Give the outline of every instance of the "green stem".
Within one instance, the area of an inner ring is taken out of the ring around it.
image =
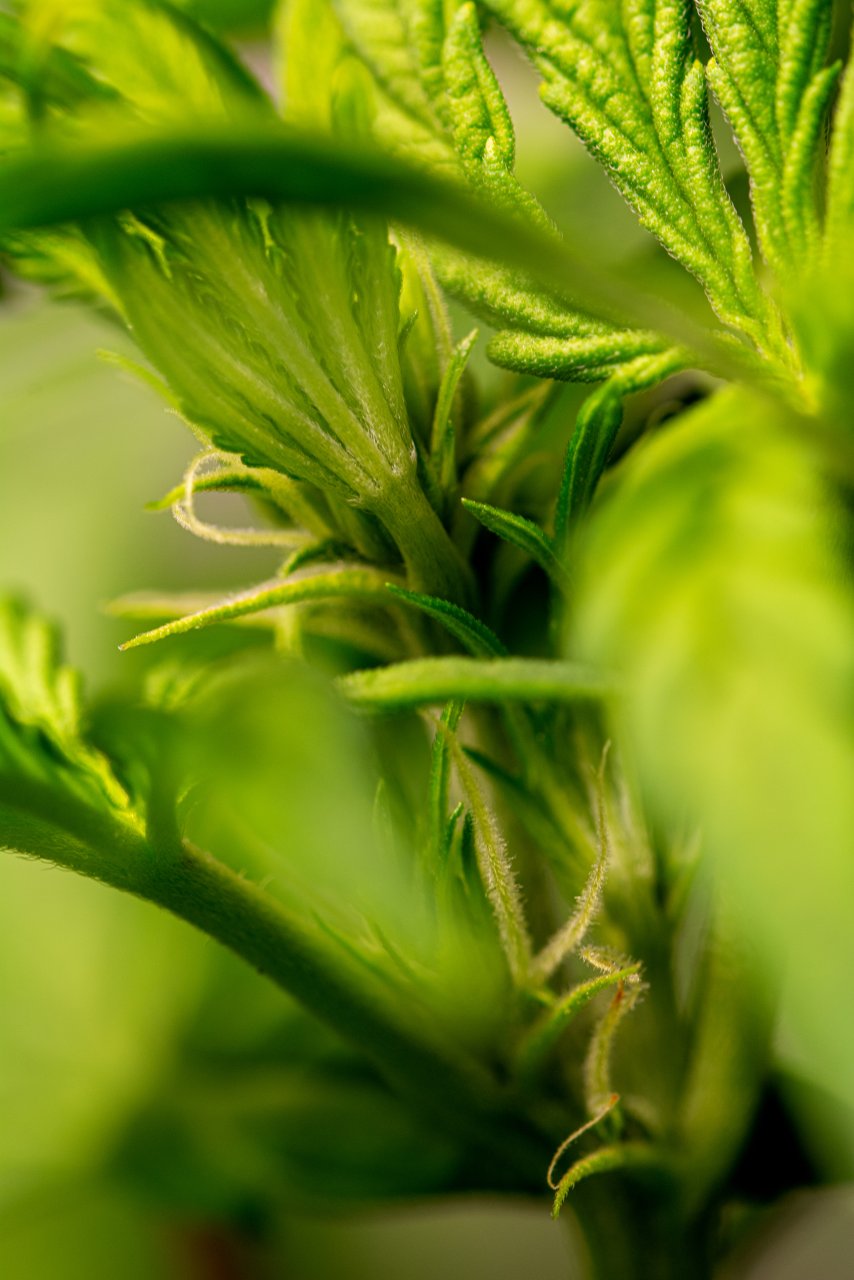
[[[462,604],[470,600],[473,592],[473,583],[469,571],[416,478],[413,474],[384,489],[374,511],[396,543],[407,570],[408,583],[414,590]]]
[[[712,1266],[708,1239],[703,1223],[687,1223],[671,1211],[672,1201],[664,1189],[657,1186],[644,1186],[633,1180],[610,1174],[583,1183],[572,1192],[568,1204],[574,1209],[583,1232],[589,1255],[589,1280],[711,1280]]]
[[[394,1089],[468,1145],[517,1170],[523,1186],[538,1185],[549,1148],[531,1126],[511,1115],[510,1102],[492,1075],[474,1059],[456,1050],[441,1037],[398,1017],[330,948],[327,938],[313,935],[300,918],[223,864],[189,845],[173,843],[164,850],[153,848],[135,821],[119,813],[105,815],[74,796],[63,797],[41,783],[0,778],[0,842],[7,848],[55,863],[159,905],[225,945],[327,1023],[373,1061]]]
[[[279,985],[370,1057],[395,1089],[469,1145],[508,1160],[526,1182],[542,1175],[543,1148],[538,1135],[509,1115],[502,1094],[490,1075],[476,1062],[401,1023],[358,982],[287,911],[254,886],[212,858],[185,846],[178,860],[163,868],[143,895],[217,939]]]

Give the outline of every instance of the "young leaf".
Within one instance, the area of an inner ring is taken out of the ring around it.
[[[608,1107],[609,1099],[613,1098],[611,1075],[611,1059],[617,1031],[624,1018],[636,1004],[642,993],[642,989],[638,983],[631,986],[620,983],[592,1036],[584,1064],[584,1080],[585,1104],[589,1114],[595,1114]]]
[[[91,72],[94,100],[103,101],[105,93],[139,112],[148,120],[186,120],[188,115],[209,119],[244,114],[271,115],[270,103],[243,64],[232,55],[226,44],[209,35],[204,28],[172,6],[153,0],[99,0],[95,3],[56,4],[56,18],[52,21],[46,16],[44,3],[25,6],[19,21],[39,49],[41,58],[58,59],[70,54]]]
[[[338,685],[345,697],[361,710],[381,712],[412,708],[459,699],[500,703],[521,701],[598,702],[613,692],[613,685],[590,669],[569,663],[509,658],[487,660],[459,657],[428,657],[371,671],[360,671],[339,678]]]
[[[133,809],[108,760],[87,741],[83,731],[79,676],[62,663],[56,630],[40,616],[25,609],[17,600],[0,601],[0,848],[46,860],[126,889],[141,882],[151,869],[151,851],[145,839],[143,820]]]
[[[832,2],[826,0],[701,0],[698,5],[714,56],[707,69],[708,80],[726,112],[745,158],[751,179],[752,202],[761,246],[768,261],[785,277],[804,262],[817,243],[819,226],[816,181],[817,144],[840,66],[824,69],[832,22]]]
[[[506,844],[497,821],[484,793],[455,738],[453,742],[456,768],[472,814],[478,865],[484,889],[494,911],[503,947],[511,974],[516,986],[527,984],[531,953],[531,944],[520,891]]]
[[[790,967],[790,1017],[800,1028],[817,1078],[852,1099],[846,1063],[854,1045],[838,1014],[837,975],[854,962],[850,932],[843,920],[854,889],[849,852],[854,813],[850,783],[854,608],[834,551],[845,518],[833,506],[800,420],[785,426],[766,404],[742,392],[722,393],[636,454],[612,503],[602,509],[589,549],[580,618],[580,652],[618,666],[630,689],[620,726],[630,734],[653,807],[670,822],[682,823],[686,809],[702,822],[705,845],[732,887],[753,935]]]
[[[601,992],[622,983],[637,981],[641,966],[635,963],[598,976],[576,986],[556,1002],[553,1008],[548,1009],[529,1030],[520,1044],[517,1058],[518,1070],[523,1078],[531,1078],[572,1021]]]
[[[676,350],[658,356],[641,358],[629,364],[590,396],[579,412],[574,432],[568,447],[555,518],[555,541],[559,547],[565,547],[569,534],[588,509],[607,464],[623,419],[623,401],[626,396],[655,385],[684,366],[685,356]]]
[[[512,545],[516,546],[537,563],[558,586],[565,588],[568,584],[567,574],[557,557],[551,540],[545,532],[534,522],[510,512],[464,498],[463,505],[482,525]]]
[[[219,623],[240,619],[271,608],[314,601],[343,598],[382,605],[388,603],[388,574],[371,568],[343,566],[332,571],[310,570],[288,581],[274,580],[238,593],[218,603],[175,620],[140,635],[122,645],[123,651]]]
[[[602,761],[597,782],[596,818],[598,853],[572,915],[558,930],[535,957],[532,963],[532,974],[535,980],[544,985],[548,982],[562,962],[580,947],[600,907],[611,851],[607,820],[604,773],[607,752]]]
[[[427,90],[428,83],[434,91],[437,51],[441,46],[441,6],[409,0],[400,5],[393,0],[334,0],[336,10],[348,35],[391,99],[411,117],[432,134],[442,129],[435,99],[438,95]]]
[[[699,279],[720,318],[752,339],[760,349],[777,351],[780,342],[771,308],[757,284],[749,242],[724,186],[710,136],[704,73],[692,50],[688,0],[636,0],[629,12],[607,0],[569,0],[557,21],[545,0],[489,0],[488,8],[522,41],[543,77],[544,102],[569,123],[598,160],[607,167],[618,189],[665,248]]]
[[[448,817],[448,804],[453,757],[452,740],[460,721],[465,703],[455,701],[448,703],[444,709],[433,741],[428,796],[428,822],[429,838],[434,867],[437,874],[446,866],[454,829],[460,813]]]
[[[431,439],[431,462],[440,487],[446,495],[456,485],[456,445],[458,433],[453,420],[453,406],[470,354],[478,336],[478,330],[474,330],[457,345],[445,369],[439,389],[434,414]]]
[[[388,591],[396,599],[419,610],[439,622],[475,657],[507,657],[508,650],[488,626],[462,608],[450,602],[418,594],[388,583]]]
[[[553,1218],[558,1217],[567,1197],[574,1187],[590,1176],[615,1171],[641,1169],[659,1170],[662,1158],[650,1144],[638,1142],[627,1142],[603,1147],[574,1163],[554,1189],[556,1193],[552,1213]]]
[[[318,130],[331,130],[333,125],[335,75],[348,51],[348,42],[332,6],[324,0],[285,0],[277,6],[274,30],[277,59],[277,77],[282,89],[283,115],[288,120]]]
[[[838,258],[846,252],[846,247],[854,222],[854,59],[850,59],[845,72],[835,113],[828,166],[827,217],[826,225],[825,264],[832,268]]]
[[[18,766],[37,779],[58,778],[88,800],[120,810],[127,809],[128,799],[105,757],[86,742],[83,732],[80,681],[78,673],[62,663],[58,634],[51,624],[14,599],[0,600],[0,704],[4,727],[0,758],[14,772]]]

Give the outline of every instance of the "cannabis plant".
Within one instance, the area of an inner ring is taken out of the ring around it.
[[[139,349],[120,363],[156,387],[199,444],[182,480],[160,501],[189,533],[216,543],[276,548],[275,575],[226,597],[139,592],[116,602],[133,656],[123,686],[86,703],[49,622],[17,598],[0,609],[0,839],[7,850],[73,870],[167,910],[233,951],[296,1002],[273,1064],[301,1063],[322,1086],[327,1125],[274,1140],[276,1101],[259,1095],[214,1144],[190,1141],[199,1101],[150,1099],[113,1154],[116,1175],[178,1207],[233,1224],[269,1223],[288,1196],[327,1203],[479,1190],[542,1195],[581,1226],[590,1274],[605,1280],[710,1275],[753,1222],[747,1209],[796,1185],[803,1166],[774,1156],[766,1117],[822,1162],[815,1096],[849,1156],[854,1034],[845,987],[854,963],[853,598],[851,587],[854,67],[844,68],[846,5],[816,0],[289,0],[271,16],[275,69],[259,80],[204,20],[204,8],[155,0],[23,0],[0,6],[0,234],[8,272],[96,308]],[[543,102],[582,142],[644,228],[640,257],[579,242],[516,176],[514,125],[493,63],[512,39],[534,68]],[[243,495],[241,528],[201,514],[224,491]]]

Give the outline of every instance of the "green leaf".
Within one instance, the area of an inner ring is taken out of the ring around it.
[[[443,492],[447,493],[453,489],[456,483],[456,444],[458,432],[453,419],[454,402],[459,392],[460,383],[479,332],[475,329],[457,345],[445,368],[440,385],[434,413],[431,438],[431,460],[436,477]]]
[[[620,729],[630,737],[654,809],[667,823],[682,824],[686,810],[703,823],[704,843],[743,913],[748,932],[765,946],[774,971],[786,966],[789,1017],[802,1036],[802,1051],[823,1086],[852,1102],[849,1065],[854,1039],[840,1011],[836,983],[854,960],[846,913],[854,892],[850,845],[854,806],[850,777],[854,715],[854,608],[836,551],[846,525],[806,443],[807,423],[772,415],[766,402],[735,392],[722,394],[637,452],[611,502],[603,507],[587,548],[578,651],[616,667],[628,682]]]
[[[519,1046],[517,1059],[518,1069],[523,1078],[530,1078],[535,1073],[566,1029],[583,1009],[600,993],[621,983],[636,981],[641,967],[638,962],[598,976],[576,986],[546,1011],[528,1031]]]
[[[123,138],[107,137],[72,145],[46,142],[0,165],[0,232],[91,218],[123,209],[204,198],[223,199],[245,196],[299,205],[336,206],[380,211],[391,219],[417,227],[479,257],[489,256],[528,273],[552,291],[565,289],[593,317],[658,329],[700,353],[713,369],[755,373],[755,362],[744,359],[730,343],[725,346],[680,308],[675,309],[638,292],[636,282],[614,276],[604,265],[593,266],[564,244],[476,196],[448,179],[425,174],[420,168],[366,146],[357,148],[260,121],[253,126],[200,126],[188,131],[124,132]]]
[[[531,971],[536,983],[545,986],[562,963],[580,947],[600,909],[611,853],[611,845],[606,808],[605,782],[606,750],[601,764],[597,781],[596,821],[598,849],[596,857],[589,870],[586,883],[576,901],[575,908],[570,917],[561,925],[533,959]]]
[[[673,350],[660,355],[635,360],[590,396],[579,412],[574,432],[568,447],[555,518],[555,538],[558,546],[564,547],[569,534],[588,509],[604,472],[623,420],[623,401],[627,395],[647,389],[684,367],[685,355]]]
[[[308,570],[289,581],[275,580],[250,588],[220,602],[146,632],[125,643],[122,648],[126,650],[208,626],[237,619],[272,608],[321,600],[344,599],[384,605],[388,603],[389,574],[367,567],[345,567],[329,571]]]
[[[567,574],[557,557],[551,539],[537,524],[519,515],[464,498],[463,505],[483,526],[512,545],[517,547],[538,564],[555,583],[564,589],[568,583]]]
[[[332,128],[335,75],[349,46],[332,6],[324,0],[286,0],[278,5],[275,26],[277,61],[277,75],[283,90],[283,114],[287,120],[320,130]]]
[[[827,214],[825,256],[826,265],[833,267],[836,260],[843,254],[854,223],[854,58],[850,58],[846,68],[834,117],[828,168]]]
[[[150,867],[151,852],[143,837],[144,823],[132,807],[107,758],[87,741],[83,728],[79,676],[62,664],[56,629],[12,599],[0,602],[0,848],[49,861],[126,888],[144,881]]]
[[[784,278],[799,267],[816,246],[819,230],[816,171],[819,138],[839,67],[824,69],[832,22],[832,5],[826,0],[704,0],[699,0],[698,5],[714,56],[707,69],[708,79],[730,120],[751,175],[751,195],[760,242],[766,258]]]
[[[434,160],[444,149],[443,129],[449,116],[442,71],[442,52],[447,19],[458,6],[457,0],[333,0],[335,9],[350,40],[389,98],[406,117],[409,128],[402,136],[410,147],[413,143],[426,155],[422,137],[442,141],[442,150],[431,149]],[[442,159],[446,162],[450,159],[449,151]]]
[[[50,784],[57,780],[92,804],[122,811],[127,808],[127,797],[105,757],[85,742],[79,673],[62,663],[60,643],[55,627],[14,599],[0,600],[0,769]]]
[[[260,477],[249,470],[223,470],[200,476],[194,480],[194,493],[211,492],[236,492],[257,495],[265,493],[265,487]],[[163,496],[146,504],[146,509],[154,512],[167,511],[184,500],[186,493],[186,484],[176,486]]]
[[[483,51],[476,7],[471,2],[460,5],[450,24],[444,45],[443,60],[444,83],[454,135],[455,148],[464,165],[476,173],[480,170],[489,145],[493,146],[496,157],[505,168],[512,172],[515,156],[515,136],[507,105],[495,75]]]
[[[593,1032],[585,1059],[583,1068],[585,1105],[589,1115],[607,1109],[615,1097],[611,1075],[611,1063],[617,1031],[626,1015],[630,1013],[642,994],[642,987],[638,984],[620,983]]]
[[[48,103],[64,105],[96,101],[100,103],[114,101],[118,95],[113,88],[89,74],[82,62],[66,49],[41,45],[22,25],[21,20],[0,12],[0,78],[10,81],[38,96],[37,113]]]
[[[520,889],[505,839],[482,786],[475,776],[458,744],[454,741],[456,766],[461,785],[469,804],[474,826],[476,858],[484,891],[493,909],[502,945],[515,986],[521,987],[527,984],[531,954],[531,943]]]
[[[520,373],[563,380],[587,382],[600,380],[641,358],[654,356],[665,346],[664,339],[656,333],[600,325],[580,315],[572,315],[560,327],[570,329],[567,333],[535,333],[503,331],[491,338],[487,350],[490,358],[497,364]],[[516,323],[523,319],[523,314],[516,313]]]
[[[607,1145],[576,1161],[561,1179],[557,1187],[552,1212],[554,1218],[558,1217],[567,1197],[573,1188],[588,1177],[608,1172],[639,1169],[659,1169],[662,1158],[651,1145],[638,1142]]]
[[[449,702],[444,709],[433,740],[428,795],[428,836],[432,855],[434,872],[438,875],[447,865],[456,819],[449,823],[448,806],[453,757],[452,738],[458,727],[464,708],[464,702]]]
[[[57,59],[68,53],[90,70],[97,86],[94,96],[102,99],[106,88],[148,120],[187,120],[187,116],[214,118],[246,113],[271,115],[269,102],[244,66],[230,53],[229,48],[173,6],[154,0],[100,0],[96,3],[66,4],[57,0],[44,0],[28,7],[18,20],[42,57]]]
[[[507,657],[507,649],[489,627],[467,611],[450,602],[418,594],[388,583],[387,589],[394,598],[424,613],[439,622],[475,657]]]
[[[591,669],[569,663],[509,658],[486,660],[458,657],[429,657],[390,666],[378,670],[356,672],[338,679],[338,687],[354,706],[367,711],[393,711],[460,699],[487,702],[598,702],[613,692],[614,686]]]
[[[711,139],[703,68],[692,53],[688,0],[636,0],[628,11],[608,0],[568,0],[557,19],[545,0],[489,0],[487,8],[521,40],[543,77],[542,95],[546,104],[569,123],[592,153],[608,170],[621,193],[665,248],[699,279],[720,318],[749,337],[763,350],[778,351],[779,341],[772,311],[756,281],[749,241],[725,189]]]

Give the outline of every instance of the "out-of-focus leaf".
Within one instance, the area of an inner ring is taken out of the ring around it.
[[[18,601],[0,601],[0,770],[43,779],[56,777],[76,790],[81,788],[87,799],[121,810],[127,806],[127,797],[115,777],[107,759],[84,741],[79,677],[76,671],[62,663],[58,633],[51,624]],[[55,768],[56,755],[62,763]]]
[[[315,1208],[348,1202],[363,1205],[452,1189],[466,1155],[452,1138],[426,1126],[391,1093],[359,1067],[349,1070],[343,1057],[334,1063],[300,1062],[297,1048],[287,1065],[230,1063],[227,1077],[201,1063],[178,1075],[161,1097],[155,1097],[129,1129],[113,1162],[118,1175],[174,1211],[219,1215],[230,1214],[245,1204]]]
[[[373,816],[377,779],[367,728],[342,705],[323,680],[301,666],[283,667],[280,659],[238,662],[193,692],[186,705],[191,790],[186,819],[189,837],[235,868],[247,871],[315,933],[377,1000],[392,1004],[432,1009],[429,1035],[444,1024],[473,1039],[492,1033],[501,1005],[497,1003],[491,941],[463,933],[453,919],[438,919],[403,857],[377,840]]]
[[[788,999],[817,1079],[838,1097],[854,1104],[850,1070],[854,1024],[839,994],[839,976],[854,964],[849,914],[854,894],[852,765],[854,746],[854,608],[834,546],[845,519],[817,470],[816,455],[795,436],[808,431],[808,422],[783,423],[762,400],[737,392],[721,394],[641,452],[597,522],[587,545],[578,642],[579,653],[614,665],[627,682],[621,725],[637,749],[637,761],[658,813],[676,824],[688,813],[702,820],[705,842],[743,913],[742,926],[765,945],[775,969],[787,968]]]
[[[844,260],[846,241],[850,241],[852,222],[854,218],[854,61],[849,61],[843,80],[834,120],[829,160],[826,254],[827,264],[836,267],[838,258]]]
[[[221,118],[240,111],[269,111],[269,103],[248,72],[223,44],[206,33],[176,8],[150,0],[36,0],[24,7],[20,22],[30,42],[30,63],[37,71],[40,59],[57,60],[69,55],[94,72],[96,79],[148,121],[186,119],[188,115]]]
[[[84,219],[126,208],[193,199],[250,196],[298,204],[339,205],[382,212],[385,216],[417,227],[479,257],[489,256],[525,270],[551,290],[567,289],[591,316],[658,329],[697,349],[717,368],[754,370],[754,363],[729,344],[725,348],[679,306],[679,310],[638,292],[636,281],[618,279],[604,263],[592,264],[548,235],[466,191],[458,182],[426,174],[423,169],[366,146],[355,148],[260,120],[252,126],[198,125],[194,130],[138,133],[119,141],[108,135],[73,146],[44,143],[31,152],[6,161],[0,168],[0,228],[2,232]]]
[[[598,702],[613,692],[615,686],[593,668],[562,662],[504,658],[487,660],[459,657],[429,657],[340,677],[338,683],[340,690],[353,705],[367,711],[390,711],[439,703],[454,699],[491,702]]]
[[[198,20],[219,31],[242,33],[260,28],[268,22],[275,7],[275,0],[175,0],[179,7]]]

